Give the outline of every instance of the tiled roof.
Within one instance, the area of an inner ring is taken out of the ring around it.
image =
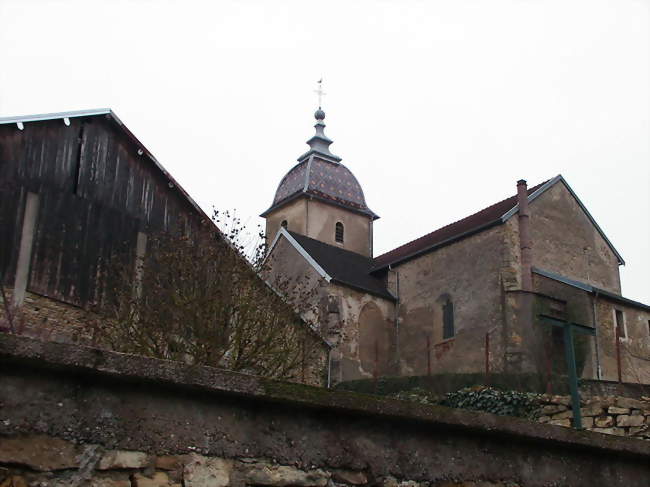
[[[481,230],[501,222],[501,217],[517,205],[517,196],[515,195],[492,205],[480,211],[460,220],[443,227],[381,255],[374,259],[375,270],[406,260],[439,245],[453,241],[461,237]],[[549,181],[545,181],[528,189],[528,194],[531,194]]]
[[[314,156],[305,159],[290,170],[284,177],[278,187],[271,207],[260,216],[265,216],[272,210],[281,206],[303,193],[326,202],[345,207],[370,216],[374,219],[378,217],[367,207],[361,186],[350,170],[342,164]]]
[[[381,279],[370,274],[373,267],[373,259],[299,234],[292,232],[288,232],[296,241],[323,269],[334,281],[387,299],[394,300],[393,296],[389,293],[384,283]]]

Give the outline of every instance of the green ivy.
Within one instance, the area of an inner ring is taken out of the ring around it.
[[[438,403],[444,406],[492,413],[498,415],[511,416],[534,419],[539,413],[539,408],[540,400],[537,394],[512,391],[504,391],[482,386],[463,388],[458,391],[446,394],[444,399]]]
[[[439,398],[434,395],[430,392],[421,388],[414,388],[412,389],[398,392],[389,396],[400,400],[416,402],[424,404],[440,404]]]

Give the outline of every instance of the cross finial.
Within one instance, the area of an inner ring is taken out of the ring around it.
[[[322,97],[327,94],[323,91],[322,86],[323,79],[322,76],[318,82],[318,86],[316,90],[313,91],[318,94],[318,103],[319,109],[321,108],[322,104]]]

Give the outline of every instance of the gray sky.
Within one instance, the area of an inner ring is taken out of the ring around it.
[[[627,0],[329,1],[92,1],[0,0],[0,116],[103,107],[111,107],[202,207],[234,208],[252,224],[270,204],[279,181],[308,147],[303,143],[313,134],[313,113],[316,107],[315,80],[325,77],[326,132],[335,142],[331,148],[360,180],[370,208],[382,217],[374,226],[377,255],[515,193],[515,180],[525,177],[531,185],[562,173],[628,263],[621,269],[624,295],[650,303],[650,200],[649,1]]]

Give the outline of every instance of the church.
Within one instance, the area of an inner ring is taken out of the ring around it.
[[[575,353],[579,373],[583,378],[650,384],[650,306],[622,296],[619,269],[625,261],[561,174],[529,186],[525,180],[513,182],[513,193],[475,213],[376,257],[373,250],[373,224],[379,217],[367,204],[362,187],[351,171],[330,150],[331,140],[325,134],[325,112],[319,108],[315,113],[315,133],[307,142],[309,148],[280,181],[270,206],[265,210],[267,247],[262,277],[287,300],[302,299],[295,309],[318,331],[318,360],[303,360],[303,369],[314,369],[314,385],[385,376],[414,376],[463,373],[563,374],[565,348],[563,337],[541,319],[541,315],[587,327],[594,335],[576,337]],[[85,330],[95,319],[94,309],[102,302],[102,271],[112,250],[126,244],[135,259],[146,255],[148,236],[178,228],[192,228],[210,219],[110,109],[0,119],[0,271],[3,292],[32,324],[48,323],[47,329],[67,340],[72,330]],[[294,283],[293,287],[275,285],[279,282]],[[299,290],[288,297],[282,290]]]
[[[367,204],[360,182],[329,148],[333,141],[325,135],[325,113],[320,107],[315,113],[315,134],[307,142],[309,148],[281,180],[270,206],[261,215],[266,221],[267,250],[265,276],[269,284],[278,278],[295,280],[312,291],[311,307],[304,317],[319,325],[321,332],[332,345],[330,372],[332,383],[383,376],[408,376],[445,373],[563,373],[564,355],[562,336],[540,321],[540,314],[591,328],[594,336],[580,338],[576,346],[578,373],[584,378],[650,384],[650,306],[622,297],[619,270],[623,258],[561,174],[529,186],[525,180],[513,181],[513,194],[472,214],[376,257],[373,252],[373,224],[379,217]]]

